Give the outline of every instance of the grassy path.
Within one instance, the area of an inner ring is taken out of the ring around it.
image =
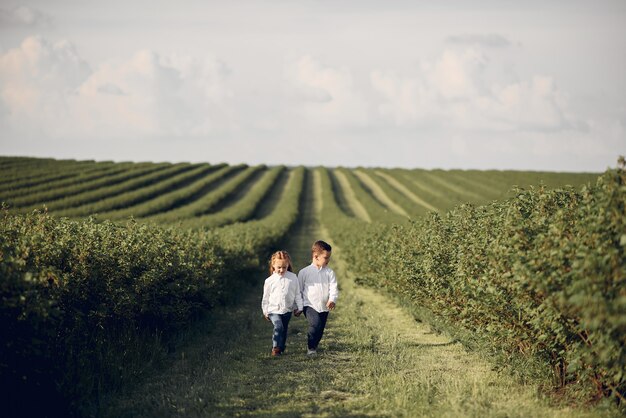
[[[371,222],[371,219],[367,211],[361,203],[357,198],[349,182],[344,173],[335,169],[333,173],[336,177],[342,192],[341,195],[345,197],[346,202],[354,214],[359,218],[367,222]]]
[[[467,416],[532,417],[594,416],[580,411],[551,408],[535,396],[536,388],[521,385],[491,370],[488,363],[445,336],[433,332],[427,324],[415,320],[409,313],[388,297],[355,285],[347,263],[341,257],[341,248],[334,247],[331,265],[337,273],[341,291],[336,310],[332,312],[317,357],[306,357],[306,321],[303,316],[291,320],[286,354],[279,358],[270,357],[271,325],[263,320],[260,308],[261,284],[265,276],[259,278],[259,286],[247,294],[238,305],[216,313],[215,319],[196,329],[197,336],[175,353],[164,368],[133,391],[108,402],[101,415],[115,417],[165,417],[169,416],[202,417],[237,416],[262,417],[314,417],[322,416],[361,417],[365,416],[450,417]],[[293,255],[297,269],[308,263],[310,245],[315,239],[328,237],[328,233],[319,222],[320,195],[317,174],[308,170],[301,219],[285,246]]]
[[[371,191],[375,198],[379,201],[385,206],[394,212],[400,215],[404,216],[408,216],[407,212],[400,206],[387,196],[385,192],[374,180],[370,178],[368,174],[364,172],[359,170],[355,170],[354,173]]]
[[[407,197],[415,203],[423,207],[429,211],[438,212],[438,209],[427,202],[412,192],[392,176],[378,169],[375,173],[386,180],[389,184]]]

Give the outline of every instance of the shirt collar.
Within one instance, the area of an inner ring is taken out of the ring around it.
[[[314,263],[311,263],[311,267],[312,266],[318,271],[320,271],[324,269],[324,266],[318,268]]]

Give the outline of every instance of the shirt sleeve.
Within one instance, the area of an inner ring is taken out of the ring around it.
[[[329,270],[329,301],[333,302],[337,302],[336,301],[338,297],[338,287],[336,278],[335,274],[333,270]]]
[[[298,310],[301,311],[303,310],[303,305],[302,288],[299,277],[298,276],[296,282],[295,280],[296,285],[296,289],[295,302]]]
[[[264,316],[268,315],[269,298],[270,292],[270,285],[269,280],[266,280],[264,284],[262,301],[261,305]]]
[[[298,281],[299,291],[301,299],[303,299],[304,295],[303,296],[304,288],[305,276],[306,274],[304,269],[300,270],[297,276],[298,277]]]

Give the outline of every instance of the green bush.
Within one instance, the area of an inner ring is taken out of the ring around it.
[[[297,218],[304,168],[294,170],[275,210],[264,219],[207,231],[186,230],[131,222],[121,225],[106,221],[57,219],[45,213],[34,212],[27,215],[12,215],[5,208],[0,219],[0,373],[3,411],[11,415],[54,415],[80,411],[81,404],[98,398],[101,394],[135,381],[153,359],[157,360],[167,352],[169,340],[190,323],[215,307],[233,300],[241,287],[257,277],[260,268]]]
[[[626,389],[626,261],[626,176],[622,160],[619,169],[609,170],[592,185],[579,191],[569,188],[554,190],[539,189],[517,190],[514,198],[481,207],[463,205],[444,215],[434,214],[406,225],[356,224],[348,222],[339,214],[328,217],[334,235],[353,263],[361,282],[390,290],[428,309],[445,320],[487,337],[494,347],[535,357],[550,365],[559,386],[580,382],[591,397],[613,396],[622,400]]]

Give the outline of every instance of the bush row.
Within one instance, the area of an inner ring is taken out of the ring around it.
[[[241,165],[234,167],[217,181],[213,183],[211,189],[196,199],[174,209],[163,213],[157,213],[147,219],[161,223],[176,222],[182,219],[198,217],[211,211],[218,205],[223,202],[237,190],[261,172],[268,168],[264,165],[251,166]]]
[[[251,281],[297,217],[303,169],[295,169],[274,212],[265,219],[204,232],[160,227],[132,222],[122,226],[110,222],[74,221],[37,212],[26,215],[13,215],[4,209],[0,222],[0,372],[3,410],[10,415],[35,413],[53,416],[67,410],[77,413],[84,402],[137,379],[143,370],[133,366],[166,352],[170,338],[214,307],[232,300],[238,288]]]
[[[97,188],[115,184],[134,176],[142,174],[138,169],[144,168],[146,172],[155,164],[112,163],[109,167],[98,168],[95,164],[87,168],[70,178],[46,183],[26,188],[21,188],[10,194],[3,194],[3,198],[13,207],[27,207],[41,202],[46,203],[78,194]]]
[[[147,217],[154,214],[159,215],[162,213],[166,214],[172,212],[176,208],[185,207],[186,202],[187,203],[208,190],[212,191],[216,183],[218,183],[233,172],[239,169],[236,165],[232,167],[224,165],[218,166],[211,166],[211,169],[202,171],[200,177],[194,176],[189,178],[193,180],[176,187],[161,189],[164,190],[153,197],[138,204],[133,204],[98,214],[104,219],[117,220],[126,219],[132,216],[138,218],[143,217]],[[158,188],[168,181],[163,181],[152,186]]]
[[[244,196],[237,200],[231,205],[208,214],[186,219],[181,222],[182,227],[205,228],[212,228],[221,226],[236,222],[244,222],[252,216],[259,205],[267,196],[269,192],[275,185],[278,181],[281,175],[286,175],[286,170],[285,166],[276,166],[263,173],[262,177],[251,186],[249,190],[245,190]]]
[[[94,165],[93,161],[56,160],[46,159],[29,159],[19,162],[15,162],[7,167],[0,169],[2,177],[2,184],[0,184],[0,191],[3,197],[5,193],[10,194],[22,188],[30,187],[63,179],[67,179],[77,175],[87,168]]]
[[[552,190],[540,189],[516,190],[514,198],[480,207],[463,205],[444,215],[434,214],[406,225],[364,225],[345,218],[329,196],[325,203],[329,221],[338,241],[353,263],[361,281],[372,286],[388,289],[454,324],[485,336],[499,349],[535,357],[550,365],[559,384],[581,383],[591,397],[612,396],[623,401],[626,390],[626,196],[626,173],[621,159],[620,168],[606,171],[594,185],[577,190],[570,188]]]

